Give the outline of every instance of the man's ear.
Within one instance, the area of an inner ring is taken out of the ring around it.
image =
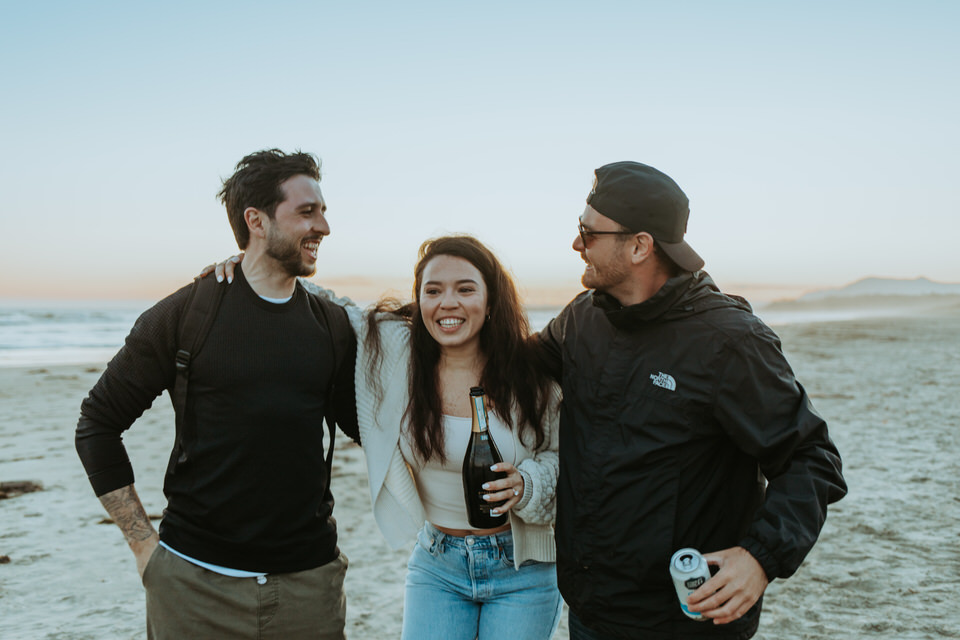
[[[267,218],[265,213],[253,207],[249,207],[244,210],[243,216],[251,236],[263,238],[266,236],[266,230],[264,226],[264,219]]]
[[[630,256],[632,264],[639,264],[650,258],[654,252],[654,239],[648,232],[640,232],[633,237]]]

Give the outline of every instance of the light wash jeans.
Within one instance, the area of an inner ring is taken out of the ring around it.
[[[429,523],[425,523],[409,561],[405,592],[402,639],[407,640],[503,640],[513,638],[527,640],[549,640],[559,625],[562,603],[557,586],[555,564],[529,561],[518,570],[514,569],[513,540],[511,531],[489,536],[469,536],[462,538],[443,534]]]

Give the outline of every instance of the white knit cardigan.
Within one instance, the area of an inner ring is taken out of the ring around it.
[[[367,376],[373,355],[366,347],[367,329],[366,314],[348,299],[335,297],[331,292],[304,281],[306,287],[344,306],[357,337],[356,388],[357,409],[362,448],[366,459],[370,493],[375,519],[387,542],[397,550],[414,540],[426,519],[410,465],[404,460],[399,445],[408,399],[409,329],[405,322],[385,318],[379,323],[381,356],[377,378],[381,390],[368,383]],[[514,562],[517,569],[524,561],[556,562],[553,528],[556,511],[555,491],[558,472],[558,421],[559,391],[555,389],[544,423],[546,447],[535,453],[518,437],[519,428],[513,429],[517,457],[523,461],[517,466],[524,480],[523,499],[509,511],[514,545]]]

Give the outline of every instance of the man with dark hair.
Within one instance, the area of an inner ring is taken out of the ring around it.
[[[237,241],[247,254],[233,287],[209,281],[184,287],[144,313],[83,403],[75,443],[95,492],[131,547],[146,590],[148,638],[344,638],[345,611],[343,581],[348,561],[339,551],[329,482],[334,422],[357,438],[353,382],[356,342],[340,307],[313,299],[296,277],[313,274],[321,240],[330,233],[317,160],[309,154],[268,150],[245,156],[221,191]],[[163,485],[168,504],[157,535],[134,489],[134,476],[121,436],[164,389],[171,393],[177,414],[177,436]],[[216,293],[219,306],[200,346],[188,354],[182,344],[197,301],[208,289]],[[178,390],[186,396],[182,406],[176,401]],[[325,438],[323,417],[330,430]]]
[[[544,364],[562,386],[557,534],[559,587],[570,608],[571,640],[717,638],[746,639],[757,631],[762,595],[769,581],[793,574],[818,538],[829,504],[846,494],[840,458],[823,422],[785,360],[777,336],[753,314],[745,300],[721,293],[703,267],[703,261],[684,240],[689,209],[687,197],[673,180],[654,168],[634,162],[620,162],[599,168],[572,246],[587,264],[581,281],[588,290],[572,301],[537,337]],[[669,568],[672,554],[683,547],[699,549],[716,572],[683,605],[707,621],[692,620],[682,610]]]
[[[268,218],[274,221],[277,207],[286,198],[282,186],[287,180],[296,176],[304,176],[316,182],[320,180],[320,164],[313,155],[300,152],[289,154],[274,149],[254,153],[241,160],[234,174],[224,182],[218,196],[226,208],[229,220],[239,247],[246,250],[250,237],[250,231],[245,220],[245,209],[253,207],[265,213]]]

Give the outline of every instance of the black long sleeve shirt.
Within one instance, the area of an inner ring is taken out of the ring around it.
[[[251,571],[286,572],[305,570],[327,563],[337,556],[337,535],[324,452],[332,445],[322,422],[329,402],[353,406],[353,353],[346,354],[340,371],[334,371],[330,331],[313,313],[306,292],[298,283],[292,300],[279,305],[264,300],[253,291],[238,268],[236,281],[227,289],[212,328],[192,361],[185,423],[192,435],[188,460],[170,467],[163,486],[168,502],[160,528],[160,539],[179,551],[205,562]],[[190,290],[187,286],[158,303],[139,318],[123,346],[83,403],[76,436],[77,449],[97,496],[133,483],[134,475],[121,436],[163,391],[174,388],[177,329]],[[328,397],[334,375],[337,398]],[[340,426],[355,436],[355,427],[346,422]]]

